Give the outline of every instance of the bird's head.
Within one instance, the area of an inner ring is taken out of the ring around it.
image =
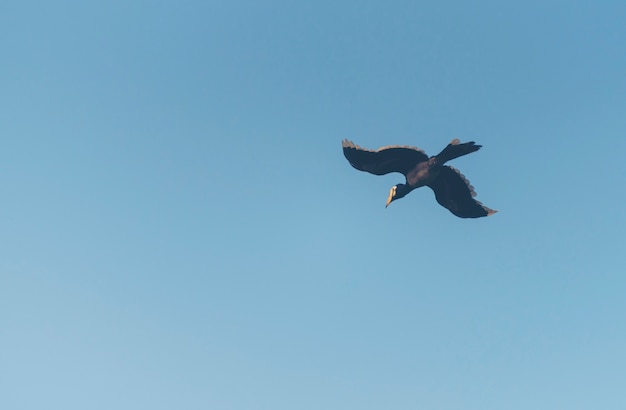
[[[403,184],[399,184],[392,187],[389,193],[389,195],[386,203],[386,207],[388,207],[391,202],[397,199],[399,199],[403,197],[408,193],[405,188],[407,186]]]

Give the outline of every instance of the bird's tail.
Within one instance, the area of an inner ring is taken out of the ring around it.
[[[474,152],[478,150],[483,146],[479,145],[476,145],[474,141],[469,142],[465,143],[460,143],[459,139],[455,139],[449,143],[436,157],[439,163],[443,164],[446,162],[464,155]]]

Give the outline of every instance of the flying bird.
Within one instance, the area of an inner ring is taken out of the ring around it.
[[[438,155],[430,157],[421,149],[409,146],[386,146],[374,151],[362,148],[345,138],[342,142],[344,155],[351,165],[358,170],[367,172],[377,175],[383,175],[394,172],[399,172],[405,176],[405,183],[400,183],[392,187],[386,203],[386,207],[395,200],[402,198],[415,189],[424,186],[428,186],[434,191],[437,202],[459,218],[476,218],[488,216],[498,212],[487,207],[474,199],[476,194],[473,187],[465,177],[456,169],[450,166],[443,165],[448,161],[479,150],[482,147],[474,142],[461,143],[457,138],[450,142]]]

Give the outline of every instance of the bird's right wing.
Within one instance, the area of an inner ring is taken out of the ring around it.
[[[382,175],[394,172],[399,172],[406,175],[417,163],[428,160],[428,156],[421,150],[415,147],[405,146],[386,146],[374,151],[362,148],[350,141],[346,139],[342,141],[343,152],[346,158],[354,168],[377,175]]]
[[[434,191],[437,202],[455,215],[462,218],[475,218],[487,216],[497,212],[485,206],[480,202],[474,199],[475,193],[473,187],[469,182],[459,171],[452,167],[447,166],[443,166],[438,177],[427,185]]]

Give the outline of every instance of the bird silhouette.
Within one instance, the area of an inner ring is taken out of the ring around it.
[[[392,187],[387,200],[386,207],[395,200],[402,198],[415,189],[424,186],[428,186],[434,191],[437,202],[455,215],[462,218],[476,218],[488,216],[498,212],[483,205],[474,198],[476,194],[473,187],[465,177],[456,169],[444,164],[448,161],[479,150],[482,147],[474,142],[461,143],[457,138],[450,142],[438,155],[430,157],[421,149],[410,146],[386,146],[374,151],[362,148],[345,138],[342,142],[344,155],[351,165],[358,170],[367,172],[377,175],[383,175],[394,172],[399,172],[405,176],[405,183],[400,183]]]

